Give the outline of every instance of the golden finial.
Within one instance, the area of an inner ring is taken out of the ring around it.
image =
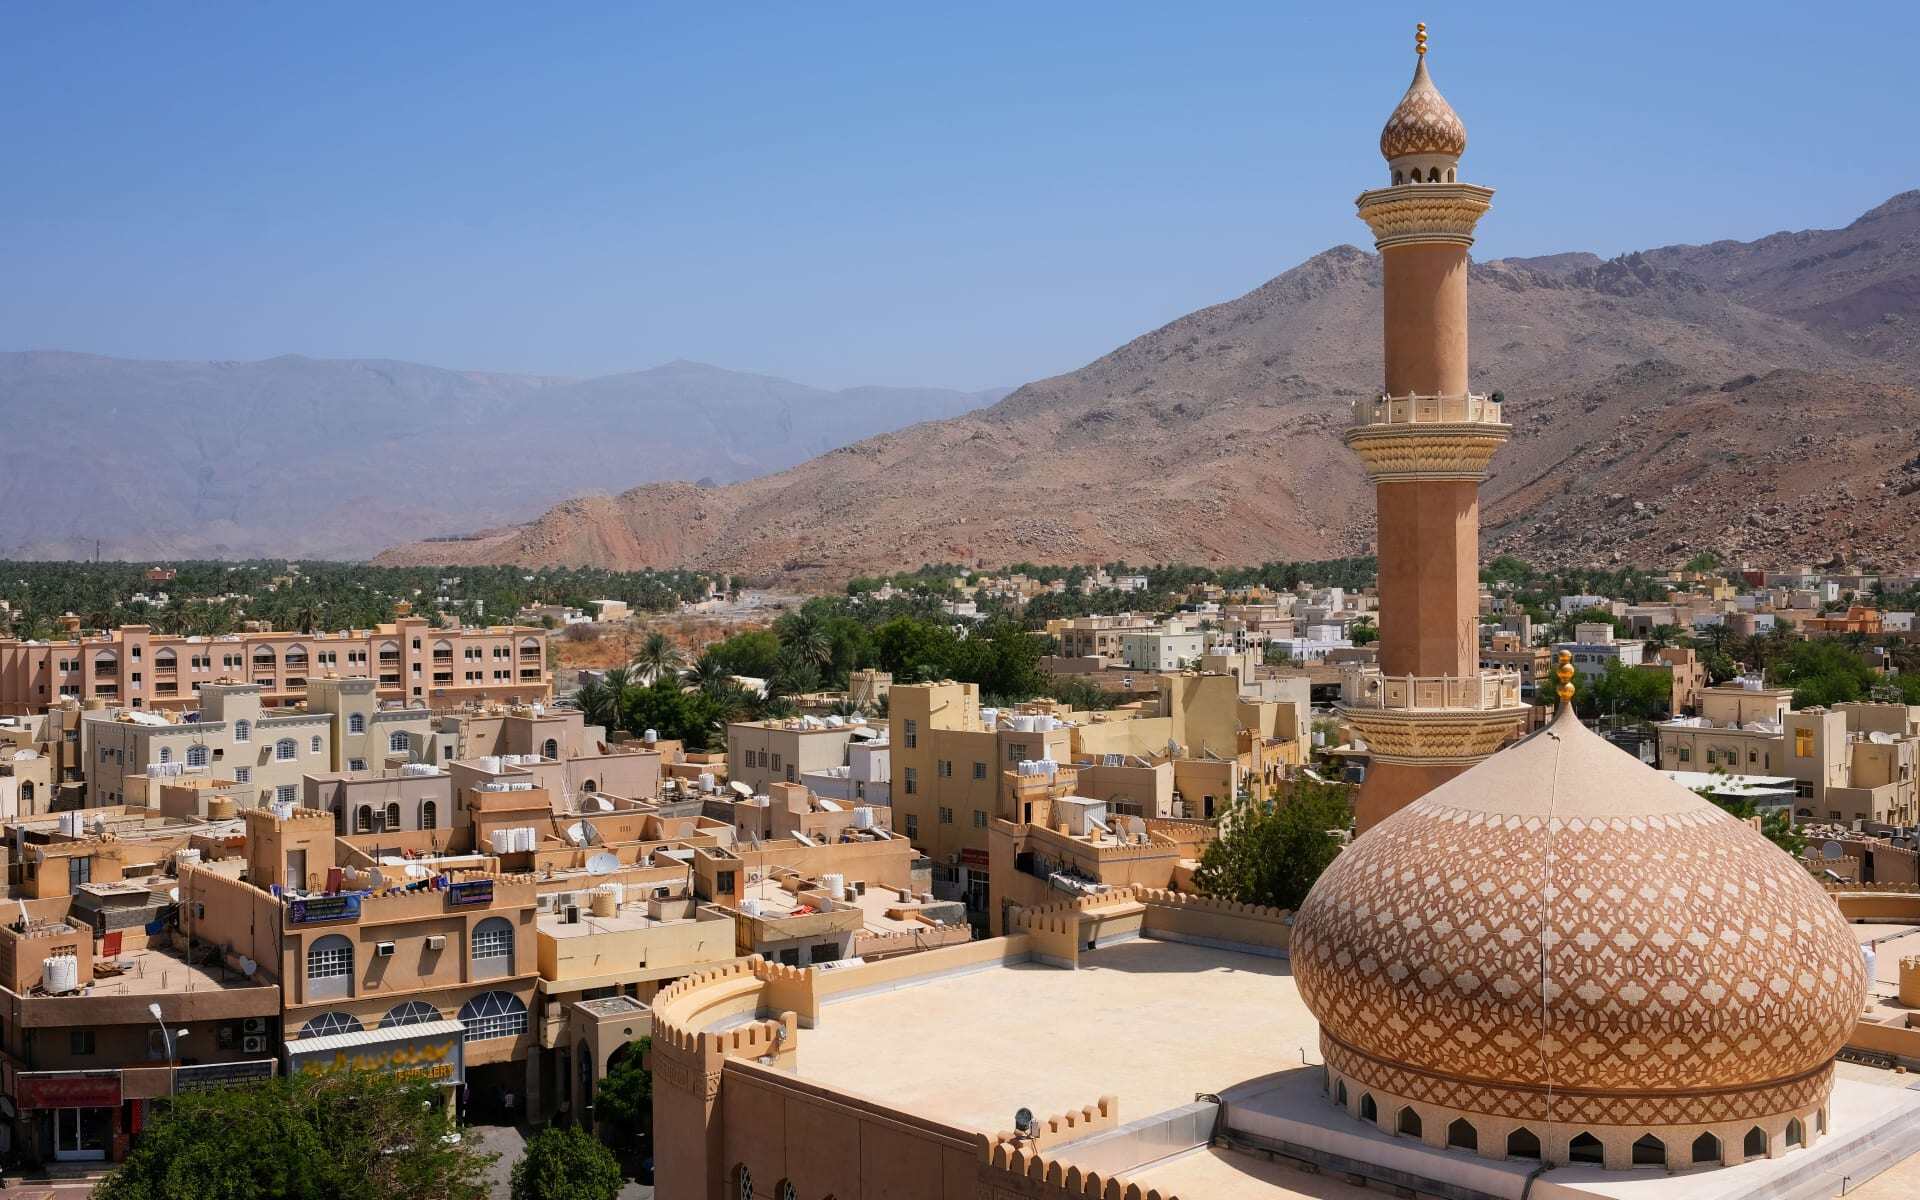
[[[1571,704],[1575,690],[1573,682],[1575,671],[1572,665],[1572,655],[1570,651],[1563,650],[1558,653],[1558,665],[1555,674],[1559,681],[1557,694],[1562,704]]]
[[[1424,22],[1419,22],[1416,27],[1416,54],[1423,57],[1427,51],[1427,39],[1426,26]]]

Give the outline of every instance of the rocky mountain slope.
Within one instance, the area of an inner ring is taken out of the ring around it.
[[[782,468],[876,431],[961,413],[1006,394],[896,388],[856,388],[837,392],[688,362],[584,381],[451,371],[401,362],[316,360],[292,356],[257,362],[143,362],[57,352],[0,353],[0,426],[9,452],[0,475],[0,510],[16,515],[0,533],[0,557],[85,558],[98,547],[107,557],[270,556],[362,557],[395,540],[456,532],[480,522],[520,519],[572,494],[695,472],[721,484]]]
[[[987,409],[866,439],[781,472],[722,488],[663,483],[566,503],[530,523],[386,551],[379,562],[589,563],[621,567],[687,565],[827,580],[932,561],[1252,561],[1333,556],[1371,546],[1371,497],[1357,463],[1338,441],[1352,400],[1372,393],[1380,379],[1378,259],[1346,245],[1324,252],[1240,298],[1183,317],[1072,373],[1026,385]],[[1663,561],[1682,548],[1750,549],[1771,559],[1824,557],[1840,549],[1886,561],[1920,557],[1908,480],[1919,404],[1907,331],[1920,322],[1920,191],[1896,198],[1845,229],[1645,252],[1609,261],[1578,253],[1477,264],[1472,271],[1473,386],[1505,392],[1516,433],[1485,490],[1486,543],[1548,561]]]

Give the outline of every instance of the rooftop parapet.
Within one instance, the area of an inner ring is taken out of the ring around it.
[[[1480,393],[1445,395],[1413,394],[1394,396],[1383,393],[1374,397],[1356,399],[1352,406],[1352,425],[1356,427],[1383,425],[1440,425],[1483,424],[1504,426],[1502,402]]]

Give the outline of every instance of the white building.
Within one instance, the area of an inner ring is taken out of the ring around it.
[[[1574,641],[1557,643],[1553,648],[1554,652],[1567,651],[1572,655],[1572,665],[1584,680],[1603,675],[1611,662],[1618,662],[1624,666],[1638,666],[1643,664],[1645,656],[1645,642],[1617,640],[1612,625],[1600,622],[1586,623],[1576,624],[1576,635]]]
[[[1165,629],[1124,634],[1121,640],[1121,657],[1129,668],[1145,671],[1178,671],[1205,653],[1205,637],[1200,631],[1189,631],[1171,622]]]

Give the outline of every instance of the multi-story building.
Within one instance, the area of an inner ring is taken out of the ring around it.
[[[1615,663],[1625,666],[1638,666],[1643,663],[1646,645],[1643,641],[1618,639],[1612,625],[1602,622],[1576,624],[1574,641],[1555,643],[1554,652],[1566,651],[1572,654],[1572,664],[1584,683],[1605,673],[1609,666]]]
[[[434,629],[426,619],[405,615],[373,629],[330,633],[265,632],[206,638],[156,634],[149,626],[126,626],[100,633],[47,642],[0,639],[0,713],[31,714],[69,697],[138,709],[190,710],[199,707],[202,688],[220,681],[244,681],[256,684],[269,704],[290,703],[305,693],[308,679],[330,674],[374,679],[380,701],[424,703],[438,710],[481,701],[516,703],[551,699],[552,683],[547,661],[547,632],[541,628],[513,626]]]
[[[1119,659],[1122,655],[1122,640],[1130,634],[1152,631],[1158,624],[1150,617],[1128,613],[1064,618],[1049,623],[1048,632],[1058,640],[1062,657],[1088,657],[1097,656]]]
[[[261,802],[298,800],[305,773],[332,769],[332,713],[264,708],[258,684],[208,684],[203,691],[198,720],[184,721],[167,714],[126,709],[88,711],[81,723],[80,749],[85,762],[88,807],[125,803],[133,778],[173,773],[209,771],[251,789]],[[423,726],[428,714],[417,711]]]
[[[848,765],[848,746],[854,739],[881,738],[884,732],[857,717],[847,720],[836,717],[803,717],[729,723],[727,728],[728,778],[757,792],[765,792],[773,782],[798,783],[802,776]]]
[[[1131,669],[1145,671],[1178,671],[1200,659],[1206,650],[1206,635],[1198,630],[1188,630],[1178,622],[1169,622],[1165,627],[1127,632],[1120,638],[1120,657]]]

